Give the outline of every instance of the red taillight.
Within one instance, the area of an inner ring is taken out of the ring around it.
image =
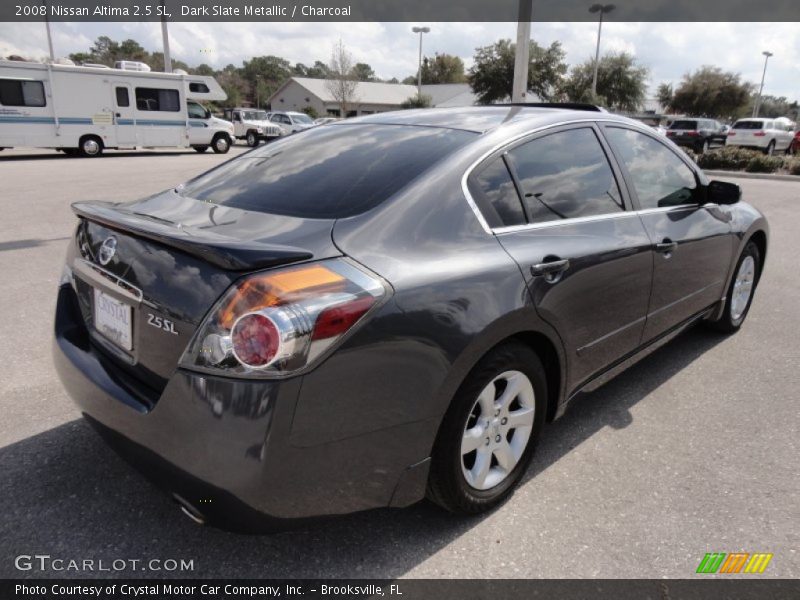
[[[753,135],[756,137],[763,137],[767,134],[763,131],[758,131],[753,133]]]
[[[728,137],[732,137],[736,135],[737,134],[733,131],[729,131],[727,134]]]
[[[335,337],[345,332],[368,311],[371,306],[376,302],[376,298],[369,296],[357,299],[347,304],[326,309],[318,315],[311,340],[317,340]]]
[[[239,362],[251,368],[259,368],[269,365],[278,353],[280,346],[280,336],[277,328],[273,321],[264,315],[256,313],[252,313],[243,316],[237,320],[231,332],[232,348],[234,355]]]
[[[687,131],[686,134],[687,135],[691,137],[699,137],[700,135],[698,131]]]

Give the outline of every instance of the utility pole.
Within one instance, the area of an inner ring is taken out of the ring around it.
[[[49,53],[51,63],[55,62],[54,50],[53,45],[51,32],[50,23],[48,15],[48,8],[46,0],[42,0],[42,4],[44,8],[45,12],[45,21]]]
[[[603,15],[609,13],[615,9],[615,5],[611,4],[604,5],[598,4],[593,4],[589,9],[589,13],[594,13],[599,12],[599,20],[594,67],[592,90],[592,96],[596,98],[597,92],[597,85],[599,62],[599,53],[603,19]]]
[[[525,102],[527,98],[527,93],[528,73],[530,58],[530,36],[532,13],[532,0],[519,0],[518,22],[516,48],[514,70],[514,75],[511,98],[512,102]]]
[[[160,0],[162,9],[161,24],[163,44],[164,64],[164,71],[168,73],[172,73],[171,57],[170,53],[168,29],[167,26],[165,4],[165,0]]]
[[[764,85],[768,59],[774,54],[768,51],[764,51],[761,53],[765,56],[764,67],[762,74],[762,78],[757,99],[755,104],[753,114],[753,118],[758,117],[759,114],[762,95]]]

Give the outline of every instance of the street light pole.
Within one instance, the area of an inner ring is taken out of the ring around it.
[[[162,9],[161,24],[163,45],[164,63],[164,72],[168,73],[172,72],[170,48],[169,45],[169,38],[167,25],[165,4],[164,0],[161,0],[160,4]]]
[[[603,15],[609,13],[615,9],[615,5],[611,4],[602,5],[600,4],[593,4],[589,9],[590,14],[599,12],[599,20],[594,67],[592,90],[593,97],[596,97],[597,93],[597,85],[599,62],[599,53],[603,19]]]
[[[422,56],[422,37],[424,33],[430,33],[430,27],[418,27],[414,26],[416,27],[412,27],[412,32],[419,34],[419,48],[418,71],[418,86],[417,84],[418,92],[418,98],[421,98],[422,72],[421,74]]]
[[[766,73],[768,60],[774,54],[768,51],[764,51],[761,53],[765,56],[764,67],[761,82],[757,99],[754,107],[753,116],[754,118],[758,116],[759,113]]]

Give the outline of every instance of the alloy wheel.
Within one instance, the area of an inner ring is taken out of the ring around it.
[[[731,319],[736,322],[741,318],[745,311],[752,293],[755,276],[755,259],[751,256],[746,256],[743,260],[737,272],[734,284],[731,300]]]
[[[526,448],[533,429],[535,406],[533,385],[528,377],[520,371],[513,370],[500,373],[480,393],[466,422],[461,445],[461,460],[462,472],[468,484],[477,490],[487,490],[503,482],[517,465]]]

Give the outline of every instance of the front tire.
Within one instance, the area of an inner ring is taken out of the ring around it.
[[[443,420],[433,451],[427,493],[429,498],[447,510],[459,514],[474,514],[488,511],[506,500],[523,476],[530,462],[545,419],[547,391],[547,384],[544,369],[537,355],[528,347],[519,343],[507,343],[493,350],[476,365],[457,392]]]
[[[212,148],[214,153],[221,154],[226,154],[230,150],[231,144],[230,138],[224,134],[217,134],[214,138],[212,142]]]
[[[259,138],[256,132],[251,130],[247,132],[246,137],[246,142],[248,146],[252,147],[256,147],[259,143]]]
[[[721,317],[715,321],[708,322],[709,326],[721,332],[730,334],[737,332],[743,323],[749,311],[761,270],[761,259],[758,246],[751,240],[746,245],[739,258],[726,298],[725,308]]]

